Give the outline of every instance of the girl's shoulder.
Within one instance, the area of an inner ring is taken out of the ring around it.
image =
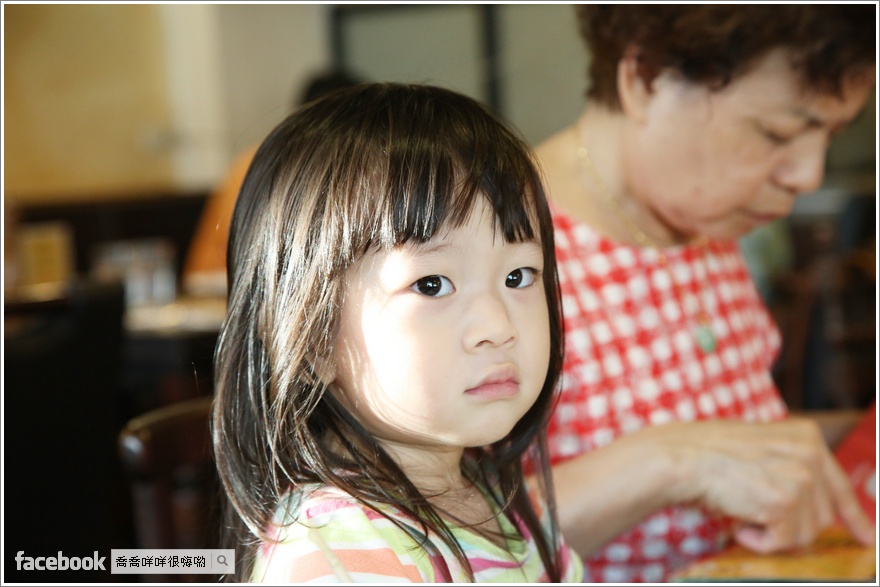
[[[318,484],[310,484],[294,489],[290,489],[283,497],[276,512],[276,522],[286,524],[301,518],[309,518],[325,516],[335,511],[344,511],[350,508],[356,508],[362,505],[355,498],[346,492],[336,487]]]
[[[418,582],[435,580],[435,563],[419,546],[419,533],[414,523],[395,507],[383,504],[366,504],[336,487],[312,485],[288,492],[279,504],[271,527],[267,529],[267,539],[259,547],[252,578],[261,582],[353,581],[384,582],[405,580]]]
[[[414,522],[398,508],[390,504],[365,503],[339,488],[331,486],[312,484],[287,492],[280,502],[273,519],[273,526],[277,529],[276,540],[284,541],[299,528],[342,528],[355,527],[357,522],[363,523],[373,526],[383,526],[387,524],[408,526]]]

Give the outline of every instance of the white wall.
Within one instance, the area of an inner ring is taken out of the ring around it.
[[[228,163],[228,125],[225,94],[219,90],[221,83],[220,39],[215,6],[204,4],[163,4],[158,6],[162,26],[165,69],[167,79],[168,101],[173,116],[169,128],[158,129],[147,139],[153,149],[169,151],[177,188],[184,190],[198,190],[211,185],[224,173]]]
[[[331,4],[169,4],[149,5],[4,5],[5,104],[11,115],[5,130],[6,191],[34,197],[69,195],[70,199],[170,189],[182,191],[209,189],[239,151],[258,142],[293,108],[294,99],[312,74],[331,65]],[[502,113],[535,145],[571,122],[583,106],[588,57],[578,34],[572,4],[498,4],[499,81]],[[472,5],[422,5],[421,10],[398,10],[390,4],[358,17],[367,34],[356,40],[365,50],[355,63],[377,64],[376,76],[448,85],[472,94],[481,94],[483,63],[470,62],[479,59],[479,30]],[[862,168],[872,172],[876,158],[876,109],[869,109],[856,126],[835,142],[828,159],[832,169]],[[435,20],[425,25],[425,13]],[[116,92],[105,90],[111,81]],[[374,71],[355,72],[369,77]],[[127,17],[136,11],[139,21]]]
[[[258,142],[292,109],[296,96],[312,74],[331,65],[330,4],[282,5],[199,5],[194,9],[203,15],[202,35],[216,40],[214,100],[204,90],[193,92],[193,81],[183,85],[190,98],[189,112],[199,107],[202,120],[209,114],[218,116],[216,138],[227,162],[243,149]],[[534,145],[571,122],[583,107],[586,84],[587,53],[578,35],[573,8],[571,4],[498,4],[499,83],[502,94],[502,114]],[[359,48],[351,63],[353,71],[370,79],[437,83],[482,98],[482,63],[461,62],[480,53],[479,21],[468,7],[436,5],[413,10],[378,10],[360,14],[357,27],[351,27],[349,45]],[[192,68],[202,68],[205,59],[190,51],[177,53]],[[189,21],[186,5],[169,5],[165,10]]]
[[[553,133],[570,124],[583,108],[586,85],[588,57],[585,47],[579,36],[573,7],[569,4],[543,4],[539,5],[505,5],[499,7],[499,18],[501,61],[500,83],[504,95],[503,108],[505,114],[531,144],[536,145]]]
[[[424,82],[451,88],[486,101],[486,64],[483,60],[483,34],[481,8],[475,4],[414,6],[406,5],[370,10],[360,9],[347,14],[344,23],[346,65],[367,78],[378,81]],[[587,58],[585,48],[579,37],[573,7],[569,4],[510,4],[495,6],[497,39],[497,78],[500,96],[500,113],[518,128],[529,142],[536,144],[574,119],[583,108]]]
[[[485,77],[482,56],[482,31],[479,7],[469,4],[452,5],[402,5],[393,9],[359,10],[347,17],[341,31],[345,36],[346,66],[371,80],[430,84],[444,87],[479,98],[484,95]]]
[[[230,156],[247,147],[262,140],[275,125],[292,110],[295,96],[312,73],[329,65],[331,61],[329,31],[329,5],[302,4],[288,5],[231,4],[215,6],[218,18],[221,70],[221,91],[226,101]]]

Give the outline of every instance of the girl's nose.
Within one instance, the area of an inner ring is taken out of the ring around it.
[[[468,317],[468,325],[465,337],[465,344],[469,350],[484,347],[498,347],[508,345],[515,341],[518,333],[511,317],[511,312],[504,300],[494,292],[488,292],[473,301],[469,308]]]

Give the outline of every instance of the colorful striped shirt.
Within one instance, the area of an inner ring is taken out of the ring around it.
[[[269,534],[274,540],[261,542],[251,577],[253,582],[290,583],[368,582],[384,584],[394,582],[468,582],[467,574],[449,548],[439,539],[432,540],[433,548],[429,550],[419,545],[425,539],[420,525],[396,507],[385,505],[365,506],[340,489],[314,485],[288,494],[278,508]],[[497,519],[506,533],[518,530],[525,540],[509,541],[506,550],[471,530],[449,526],[472,567],[475,582],[531,583],[549,580],[533,539],[524,525],[513,526],[502,514]],[[583,570],[581,561],[562,540],[559,547],[559,558],[565,582],[581,582]],[[548,520],[542,508],[535,508],[547,528]]]

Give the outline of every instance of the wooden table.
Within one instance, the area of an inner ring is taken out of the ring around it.
[[[158,407],[201,396],[213,395],[213,354],[225,314],[225,298],[182,297],[166,305],[133,307],[127,309],[125,317],[125,332],[123,376],[122,388],[127,414],[132,417]]]
[[[719,554],[698,562],[673,576],[671,580],[675,582],[838,582],[875,582],[877,553],[875,547],[866,547],[859,544],[841,527],[833,527],[820,534],[812,545],[807,548],[796,551],[766,555],[757,554],[737,545],[727,548]]]

